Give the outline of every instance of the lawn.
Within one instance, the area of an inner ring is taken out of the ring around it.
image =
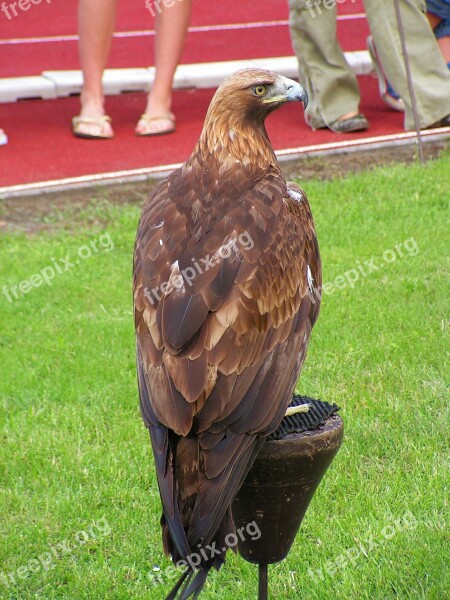
[[[448,408],[446,356],[448,331],[447,298],[449,152],[425,165],[383,167],[341,179],[302,182],[314,212],[322,256],[325,286],[322,308],[298,388],[299,392],[339,404],[345,425],[345,441],[312,502],[288,559],[270,568],[270,597],[292,600],[443,599],[450,588],[445,522],[448,499]],[[106,190],[99,190],[87,208],[70,207],[47,218],[46,229],[35,234],[7,233],[0,238],[1,379],[0,384],[0,599],[162,599],[176,580],[161,549],[159,524],[160,506],[148,437],[139,416],[136,384],[131,293],[131,258],[140,206],[110,204]],[[255,599],[257,584],[256,568],[229,552],[226,567],[210,576],[202,598],[213,600]]]

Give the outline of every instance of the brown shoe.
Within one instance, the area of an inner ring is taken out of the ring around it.
[[[338,119],[332,123],[329,127],[329,129],[336,133],[347,133],[361,131],[368,129],[369,123],[365,116],[362,114],[358,114],[351,117]]]
[[[449,127],[450,125],[450,114],[438,121],[433,124],[423,128],[424,129],[428,129],[445,127]]]

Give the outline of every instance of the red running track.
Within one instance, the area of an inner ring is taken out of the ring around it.
[[[288,9],[287,0],[271,0],[263,3],[234,0],[223,2],[208,0],[194,0],[192,21],[181,63],[192,63],[293,55],[288,26]],[[8,7],[9,20],[5,12],[0,12],[0,77],[13,77],[39,74],[45,70],[66,70],[79,68],[77,49],[77,0],[64,0],[64,4],[55,0],[41,0],[41,4],[31,4],[27,12],[17,11],[16,17]],[[109,68],[146,67],[153,64],[153,19],[145,6],[145,0],[137,2],[119,2],[117,25],[108,64]],[[342,18],[338,25],[338,35],[345,51],[365,49],[368,30],[365,18],[347,20],[346,15],[363,15],[362,0],[348,0],[338,5]],[[13,0],[6,0],[7,8]]]
[[[77,139],[70,133],[70,117],[78,112],[78,98],[74,97],[47,101],[31,100],[10,104],[0,105],[0,123],[6,123],[10,140],[8,145],[0,148],[0,187],[63,178],[171,164],[184,161],[190,154],[201,130],[205,113],[214,90],[175,91],[173,109],[177,116],[177,131],[170,135],[151,138],[137,138],[132,131],[145,103],[145,93],[132,93],[107,98],[108,111],[112,118],[116,137],[112,140],[103,141]],[[312,131],[304,122],[301,104],[288,104],[267,119],[267,129],[275,149],[280,149],[390,134],[402,131],[402,115],[391,110],[379,98],[376,80],[369,76],[359,77],[362,99],[361,107],[371,122],[370,131],[355,134],[339,135],[327,130]]]
[[[177,163],[188,157],[198,137],[213,90],[175,91],[173,109],[177,116],[177,132],[171,135],[154,138],[135,138],[134,126],[145,105],[145,93],[133,93],[107,97],[107,111],[111,115],[116,136],[112,141],[79,140],[71,135],[70,118],[79,111],[79,99],[75,97],[52,100],[28,100],[10,104],[0,104],[0,125],[6,129],[10,140],[8,145],[0,148],[0,187]],[[234,0],[222,3],[205,0],[195,0],[191,27],[182,63],[292,55],[287,19],[288,15],[287,0],[273,0],[264,4]],[[76,47],[76,0],[42,0],[41,4],[32,5],[29,11],[9,20],[0,12],[0,77],[40,74],[43,70],[79,68]],[[362,96],[361,108],[372,123],[368,133],[338,135],[326,130],[313,132],[305,125],[300,105],[288,105],[270,117],[266,125],[275,149],[281,149],[402,132],[402,115],[391,110],[379,99],[376,80],[367,76],[359,78]],[[115,39],[108,67],[136,67],[152,65],[152,31],[145,28],[153,26],[143,0],[133,4],[119,3],[117,31],[122,32]],[[339,3],[340,20],[337,28],[344,50],[363,50],[368,32],[366,21],[360,14],[363,10],[361,0]]]

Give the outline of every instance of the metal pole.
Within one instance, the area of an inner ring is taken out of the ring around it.
[[[394,0],[395,9],[397,22],[401,43],[407,79],[412,109],[418,143],[419,152],[419,156],[421,163],[424,163],[423,145],[420,129],[415,93],[412,78],[409,60],[403,26],[400,8],[399,4],[399,0]]]
[[[268,564],[259,564],[259,577],[258,596],[258,600],[268,600]]]

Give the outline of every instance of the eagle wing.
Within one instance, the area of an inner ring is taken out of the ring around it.
[[[176,558],[184,558],[199,545],[207,545],[214,539],[220,547],[232,526],[228,510],[264,440],[279,424],[286,410],[305,355],[310,332],[319,311],[321,279],[320,259],[314,226],[306,195],[297,185],[286,182],[277,168],[272,167],[244,187],[230,177],[228,185],[219,190],[211,189],[210,181],[218,180],[210,173],[207,183],[190,178],[189,172],[177,171],[158,186],[144,208],[138,231],[134,260],[134,295],[139,389],[142,415],[150,432],[164,513],[163,524],[165,547]]]

